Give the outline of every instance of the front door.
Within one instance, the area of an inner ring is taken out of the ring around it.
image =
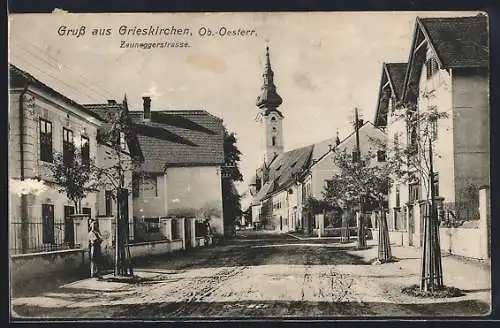
[[[74,214],[75,214],[75,208],[72,206],[64,206],[64,224],[64,242],[71,247],[75,246],[74,229],[73,218],[69,217]]]

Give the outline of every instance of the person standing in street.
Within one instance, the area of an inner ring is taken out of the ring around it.
[[[91,277],[100,277],[100,271],[99,273],[101,262],[101,243],[103,239],[100,233],[98,228],[97,221],[92,221],[90,225],[90,229],[88,237],[89,241],[90,261],[90,267]]]

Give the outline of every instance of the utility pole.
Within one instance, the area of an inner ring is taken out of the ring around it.
[[[364,219],[362,211],[363,207],[363,201],[362,196],[359,196],[358,203],[359,203],[358,224],[358,248],[362,248],[366,247],[366,241],[364,227]],[[356,148],[355,153],[356,151],[356,160],[355,158],[356,165],[361,166],[361,161],[360,146],[359,133],[360,123],[358,115],[358,108],[355,108],[355,130]]]

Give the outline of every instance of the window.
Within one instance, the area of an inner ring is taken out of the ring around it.
[[[83,136],[81,138],[81,152],[82,164],[87,165],[91,164],[90,163],[90,157],[89,140],[87,137]]]
[[[419,187],[420,187],[418,182],[414,182],[414,183],[409,184],[409,202],[412,203],[420,199]]]
[[[46,162],[53,162],[52,134],[52,125],[49,121],[42,119],[39,120],[40,140],[40,160]]]
[[[74,148],[73,137],[73,133],[70,129],[63,128],[63,157],[64,163],[68,164],[72,162],[74,158]]]
[[[91,216],[91,208],[87,207],[82,207],[82,214],[87,214],[90,218]]]
[[[105,215],[109,217],[113,215],[112,211],[113,203],[112,191],[108,190],[106,190],[105,193]]]
[[[378,150],[377,153],[377,161],[380,162],[385,162],[386,160],[386,154],[385,150]]]
[[[274,136],[272,136],[272,146],[275,146],[276,144],[276,137]]]
[[[355,150],[355,151],[352,152],[352,161],[354,162],[358,162],[359,160],[359,152]]]
[[[133,197],[136,198],[140,196],[140,178],[137,174],[133,174],[132,181],[132,187]]]
[[[434,197],[438,197],[439,195],[439,174],[435,172],[434,175]]]
[[[396,189],[395,196],[396,197],[395,202],[395,207],[399,208],[400,206],[400,185],[398,185],[400,184],[396,185]]]
[[[274,117],[271,117],[271,121],[276,121],[276,117],[272,116]]]
[[[439,69],[438,64],[435,58],[433,57],[432,57],[428,59],[425,64],[426,66],[426,73],[427,79],[429,79],[436,74]]]
[[[437,120],[433,120],[431,123],[432,134],[432,139],[433,141],[437,140],[438,136],[438,124]]]
[[[43,223],[42,232],[42,239],[44,244],[52,244],[55,242],[54,235],[54,205],[48,204],[42,204],[42,219],[43,217],[42,225]]]
[[[125,134],[124,132],[120,132],[119,137],[120,149],[123,151],[127,150],[126,149],[126,141]]]

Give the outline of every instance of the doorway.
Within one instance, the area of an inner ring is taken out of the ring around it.
[[[72,206],[64,206],[64,241],[70,248],[74,247],[75,243],[74,228],[73,219],[71,215],[75,214],[75,208]]]

